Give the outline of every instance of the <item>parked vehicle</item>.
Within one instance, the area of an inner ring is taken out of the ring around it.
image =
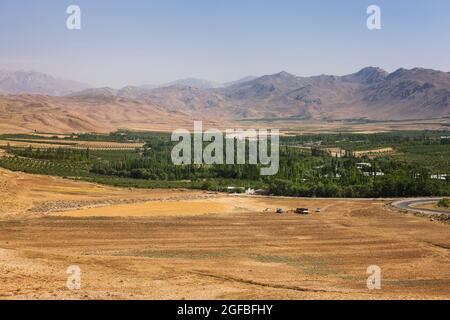
[[[298,214],[309,214],[309,209],[307,208],[298,208],[294,211]]]

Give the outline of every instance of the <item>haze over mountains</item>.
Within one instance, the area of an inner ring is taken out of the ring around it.
[[[0,93],[19,94],[33,94],[52,95],[57,96],[64,95],[90,88],[90,86],[86,84],[74,81],[61,79],[56,78],[47,74],[34,71],[18,71],[0,70]]]
[[[71,80],[59,79],[44,73],[33,71],[21,71],[0,70],[0,93],[19,94],[36,94],[58,96],[66,95],[94,87],[91,85]],[[215,81],[193,78],[189,78],[181,79],[170,82],[157,85],[149,84],[145,84],[138,87],[146,90],[158,88],[175,86],[182,87],[188,86],[198,88],[207,89],[225,87],[235,84],[255,79],[256,77],[250,76],[236,81],[223,83]]]
[[[393,120],[418,119],[450,116],[450,73],[430,69],[416,68],[410,70],[400,69],[390,73],[375,67],[367,67],[355,73],[343,76],[323,75],[308,77],[299,77],[283,71],[279,73],[256,78],[252,77],[225,84],[189,78],[156,87],[150,86],[130,86],[119,89],[105,88],[94,88],[76,82],[56,79],[44,74],[32,72],[0,72],[0,92],[21,95],[17,96],[5,96],[0,99],[0,107],[4,113],[8,104],[16,106],[16,116],[19,109],[27,115],[26,119],[31,119],[33,112],[42,111],[42,107],[55,108],[61,112],[58,119],[67,118],[81,130],[85,122],[87,129],[103,125],[108,127],[138,121],[143,124],[155,121],[163,121],[163,117],[180,119],[184,118],[209,120],[264,119],[290,118],[326,120],[343,119]],[[48,95],[44,97],[30,95],[23,95],[23,93]],[[72,126],[66,123],[68,128]]]

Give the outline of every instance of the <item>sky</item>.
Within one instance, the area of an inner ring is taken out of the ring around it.
[[[377,66],[391,72],[399,68],[422,67],[450,71],[450,0],[342,0],[127,0],[0,0],[0,69],[41,71],[58,77],[80,81],[96,86],[121,87],[127,85],[158,84],[189,77],[225,82],[251,75],[256,76],[286,71],[301,76],[324,74],[342,75],[354,72],[366,66]],[[377,4],[381,10],[381,30],[369,30],[366,25],[368,5]],[[81,30],[67,30],[67,7],[74,4],[81,8]]]

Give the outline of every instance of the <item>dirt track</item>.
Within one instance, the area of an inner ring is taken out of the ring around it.
[[[439,215],[446,216],[450,215],[450,211],[443,208],[439,208],[436,203],[443,198],[412,198],[410,199],[406,199],[394,202],[392,205],[397,208],[419,213],[431,215]]]
[[[77,182],[0,171],[0,183],[6,183],[6,196],[0,206],[3,218],[0,222],[0,298],[42,299],[47,298],[98,299],[175,299],[224,298],[273,299],[357,299],[450,298],[450,226],[390,210],[384,201],[355,201],[343,200],[246,198],[187,191],[154,191],[118,189]],[[29,210],[46,201],[84,201],[135,198],[137,202],[126,204],[118,203],[53,213],[34,212]],[[371,291],[366,288],[366,270],[369,265],[379,265],[382,271],[382,290]],[[67,267],[77,264],[82,270],[81,291],[71,291],[66,288]],[[300,207],[322,207],[322,213],[300,216],[290,213],[278,215],[271,211],[278,207],[291,208]],[[142,198],[152,198],[152,202],[141,202]],[[169,202],[157,199],[171,197]]]

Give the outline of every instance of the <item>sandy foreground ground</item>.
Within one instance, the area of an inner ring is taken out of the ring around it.
[[[236,196],[184,190],[133,190],[108,187],[50,177],[23,174],[0,170],[0,299],[419,299],[450,299],[450,225],[398,212],[390,208],[387,201],[300,199]],[[367,268],[373,265],[381,267],[381,290],[367,289]],[[81,290],[67,289],[68,268],[74,265],[81,269]],[[292,213],[274,214],[276,207],[291,209],[298,207],[321,208],[321,212],[303,216]]]

